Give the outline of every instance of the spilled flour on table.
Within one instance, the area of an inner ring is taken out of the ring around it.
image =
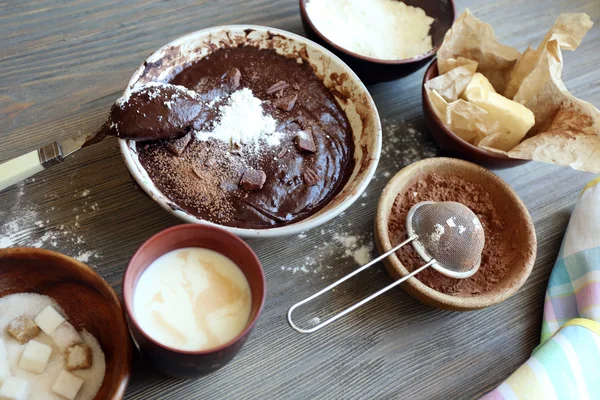
[[[84,263],[92,262],[100,257],[100,252],[89,250],[84,237],[81,233],[83,230],[81,224],[82,220],[97,212],[99,208],[98,203],[92,203],[87,199],[91,192],[90,188],[75,192],[74,196],[77,200],[70,223],[55,226],[51,221],[54,214],[54,207],[46,208],[42,205],[29,202],[24,199],[24,182],[20,182],[17,186],[18,190],[12,206],[2,211],[2,225],[0,225],[0,248],[15,247],[25,247],[44,248],[57,251],[68,255]],[[46,199],[54,199],[52,194],[46,194]]]
[[[396,120],[382,119],[382,127],[383,143],[381,153],[381,159],[377,173],[384,177],[386,181],[397,172],[404,167],[420,160],[427,158],[435,157],[439,155],[439,149],[424,126],[417,128],[416,124],[402,120]]]
[[[324,236],[327,235],[332,238],[328,241],[319,241],[319,243],[313,246],[313,254],[302,258],[287,265],[280,266],[280,270],[294,274],[319,275],[323,280],[337,275],[338,270],[334,267],[342,261],[350,261],[357,265],[363,265],[369,262],[373,258],[374,244],[371,235],[353,235],[345,232],[339,233],[335,227],[328,229],[321,229],[320,234]]]
[[[371,258],[371,249],[373,249],[373,243],[363,244],[362,236],[351,235],[347,234],[336,234],[332,237],[334,241],[341,245],[344,252],[344,256],[348,257],[352,257],[357,264],[363,265],[369,262]]]

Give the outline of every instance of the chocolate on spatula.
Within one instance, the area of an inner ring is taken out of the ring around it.
[[[88,141],[87,145],[95,143],[109,135],[124,139],[138,141],[151,141],[165,139],[175,139],[185,136],[197,124],[202,124],[206,117],[207,108],[198,94],[182,86],[156,82],[151,82],[141,87],[136,88],[116,101],[111,109],[109,119],[95,136]]]

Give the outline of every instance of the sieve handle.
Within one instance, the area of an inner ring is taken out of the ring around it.
[[[312,333],[324,327],[351,312],[375,298],[388,291],[435,263],[434,258],[424,265],[414,271],[382,289],[358,302],[323,322],[309,329],[303,329],[298,327],[292,320],[292,312],[298,307],[316,298],[354,276],[394,253],[399,249],[416,239],[418,235],[413,235],[405,241],[373,260],[309,297],[295,304],[288,310],[287,317],[288,322],[293,329],[301,333]]]

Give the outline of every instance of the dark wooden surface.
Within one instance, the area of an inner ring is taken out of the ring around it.
[[[526,360],[538,342],[545,287],[569,217],[580,190],[593,176],[564,168],[534,163],[498,173],[518,191],[534,218],[539,243],[538,258],[531,277],[517,295],[497,307],[470,313],[455,313],[436,310],[419,303],[400,290],[393,290],[354,314],[316,334],[303,337],[288,328],[284,315],[289,306],[358,266],[333,239],[336,234],[359,235],[359,245],[372,246],[373,221],[378,195],[390,176],[405,165],[438,152],[422,122],[420,89],[423,70],[403,80],[369,87],[384,121],[384,153],[377,173],[364,196],[341,217],[298,238],[249,241],[263,263],[269,288],[264,311],[249,342],[230,366],[198,381],[183,381],[166,377],[149,367],[138,354],[134,354],[133,374],[127,394],[127,399],[204,399],[421,398],[425,399],[474,398],[490,390]],[[110,105],[120,94],[134,69],[155,49],[180,35],[214,25],[247,23],[267,25],[302,34],[297,0],[223,1],[12,0],[0,2],[0,162],[55,140],[95,130],[105,118]],[[26,182],[0,193],[0,243],[4,245],[36,245],[85,259],[120,293],[123,270],[134,251],[149,236],[178,222],[133,187],[114,140],[107,140]],[[536,45],[561,11],[586,12],[600,22],[600,3],[596,0],[513,1],[457,0],[458,12],[468,7],[478,16],[494,26],[500,39],[521,49],[530,44]],[[600,26],[593,27],[576,54],[565,54],[564,82],[575,95],[600,105],[600,75],[597,56],[600,52]],[[375,267],[307,311],[305,318],[323,315],[391,282],[380,265]]]

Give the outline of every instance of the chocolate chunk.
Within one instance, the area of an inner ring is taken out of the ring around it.
[[[302,130],[302,125],[301,127],[300,122],[293,120],[294,121],[287,122],[285,125],[285,130],[289,132],[296,132]]]
[[[232,68],[224,74],[221,78],[221,79],[226,87],[229,91],[233,91],[237,89],[240,85],[241,73],[238,68]]]
[[[293,127],[299,127],[299,129],[294,129],[297,130],[304,130],[311,129],[313,124],[303,115],[301,111],[298,111],[298,115],[292,120],[287,125],[288,129],[293,129]]]
[[[298,149],[298,150],[312,153],[316,152],[316,147],[311,130],[305,130],[299,132],[295,138],[295,143]]]
[[[313,186],[317,184],[319,180],[319,176],[317,171],[315,169],[311,168],[306,168],[302,173],[302,178],[306,186]]]
[[[278,81],[278,82],[269,87],[266,91],[267,95],[272,95],[279,92],[284,90],[289,87],[288,83],[284,81]]]
[[[266,174],[261,170],[248,169],[244,173],[240,181],[240,185],[243,189],[248,191],[257,190],[262,188],[266,180]]]
[[[293,109],[295,105],[298,98],[298,94],[293,94],[295,95],[290,95],[278,98],[275,102],[275,106],[281,110],[289,112]]]
[[[166,149],[170,152],[175,156],[179,157],[185,150],[191,139],[191,133],[189,133],[184,136],[178,139],[171,140],[166,143]]]

